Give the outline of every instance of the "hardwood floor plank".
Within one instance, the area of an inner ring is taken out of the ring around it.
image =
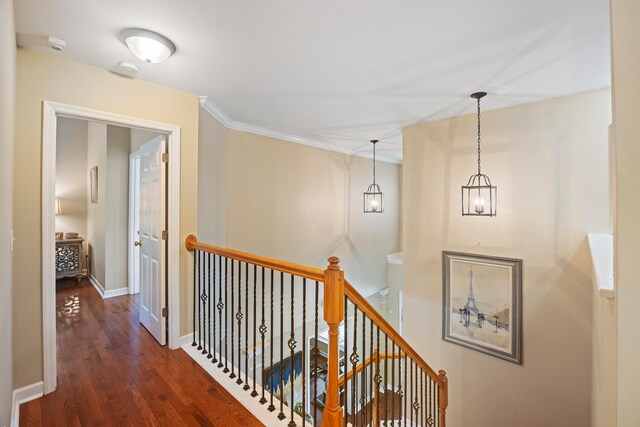
[[[134,404],[138,409],[147,426],[156,427],[160,427],[160,423],[148,405],[145,399],[134,385],[129,385],[127,388]]]
[[[139,323],[139,297],[127,295],[103,300],[88,281],[69,280],[57,283],[57,342],[58,386],[56,391],[33,401],[21,405],[19,426],[208,426],[241,427],[262,425],[250,412],[239,403],[182,350],[170,350],[160,345]]]

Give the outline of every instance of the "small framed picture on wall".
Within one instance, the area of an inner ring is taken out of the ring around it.
[[[443,340],[485,353],[518,364],[522,364],[522,260],[507,258],[444,251],[443,256]]]
[[[90,169],[90,189],[91,203],[98,203],[98,168],[99,167],[95,166]]]

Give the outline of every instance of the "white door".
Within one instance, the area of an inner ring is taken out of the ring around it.
[[[140,233],[138,243],[140,247],[140,322],[162,345],[166,345],[166,318],[162,316],[166,301],[165,272],[166,245],[162,237],[165,229],[166,169],[162,159],[165,148],[164,136],[159,136],[141,146],[140,195]]]
[[[140,151],[130,154],[129,191],[129,264],[128,268],[129,280],[129,294],[136,294],[140,292],[140,246],[134,245],[134,242],[140,240],[140,167],[141,155]]]

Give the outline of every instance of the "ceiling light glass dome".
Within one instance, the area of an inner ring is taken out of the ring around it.
[[[148,63],[159,63],[164,61],[177,51],[174,43],[166,37],[153,31],[137,28],[128,28],[120,31],[120,38],[127,46],[136,57]]]

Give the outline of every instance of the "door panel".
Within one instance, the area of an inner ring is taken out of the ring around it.
[[[166,215],[165,208],[166,169],[161,157],[165,150],[164,136],[159,136],[141,146],[140,200],[140,322],[162,345],[166,344],[166,318],[162,318],[162,311],[166,304],[165,270],[166,248],[165,242],[162,238],[162,232],[165,228]]]

